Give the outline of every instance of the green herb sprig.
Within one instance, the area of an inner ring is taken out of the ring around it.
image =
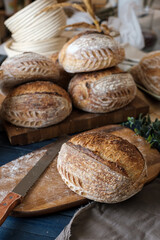
[[[145,116],[144,116],[141,114],[140,114],[138,119],[136,119],[133,117],[128,117],[127,122],[123,123],[122,124],[122,125],[131,129],[138,135],[139,135],[145,138],[148,143],[150,143],[150,145],[152,148],[156,148],[159,152],[160,150],[160,120],[156,119],[154,120],[156,121],[152,122],[149,115]]]

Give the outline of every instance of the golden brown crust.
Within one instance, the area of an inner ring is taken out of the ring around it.
[[[135,134],[131,129],[123,127],[123,128],[120,129],[120,128],[116,130],[115,128],[112,133],[112,134],[120,137],[127,140],[128,141],[136,146],[139,150],[143,156],[144,160],[145,159],[147,167],[147,171],[146,182],[151,181],[155,176],[159,174],[160,170],[159,169],[160,162],[159,164],[160,156],[160,154],[157,149],[151,148],[150,144],[142,137],[138,135]]]
[[[134,78],[136,82],[140,84],[153,93],[158,95],[159,97],[160,95],[160,51],[156,51],[148,54],[144,57],[143,57],[138,65],[132,68],[131,69],[130,71]]]
[[[40,93],[49,94],[53,94],[58,96],[62,96],[66,98],[69,102],[70,99],[68,94],[64,89],[57,85],[49,81],[36,81],[34,82],[23,84],[15,88],[8,94],[8,97],[12,97],[24,95],[31,94],[42,94]]]
[[[134,98],[136,94],[136,89],[137,91],[136,85],[130,73],[123,72],[122,70],[117,67],[112,68],[95,72],[87,73],[76,74],[71,80],[69,84],[68,90],[72,98],[74,106],[84,111],[95,113],[104,113],[113,111],[123,107],[130,103]]]
[[[117,74],[124,73],[124,71],[118,67],[114,67],[107,69],[88,73],[78,73],[74,76],[76,76],[74,82],[75,85],[79,83],[79,81],[84,81],[95,78],[96,80],[105,76],[108,76],[113,74]]]
[[[115,171],[127,177],[128,177],[127,173],[123,167],[112,161],[108,160],[109,161],[104,161],[101,157],[101,153],[100,155],[99,151],[93,150],[95,151],[90,150],[90,148],[85,147],[78,144],[78,145],[73,144],[72,142],[68,142],[67,144],[71,147],[75,149],[79,152],[79,151],[84,153],[89,156],[93,158],[107,166],[114,171]],[[100,144],[100,142],[96,143],[99,144]]]
[[[137,148],[126,140],[116,136],[99,131],[100,132],[85,132],[74,137],[65,144],[64,143],[59,153],[57,166],[62,178],[71,189],[81,195],[94,200],[97,201],[110,203],[123,201],[138,192],[143,187],[146,170],[146,166],[144,158]]]
[[[55,84],[51,82],[45,81],[35,81],[37,82],[32,82],[21,85],[8,94],[4,101],[3,100],[1,111],[1,115],[4,119],[17,126],[38,128],[43,127],[49,126],[60,122],[66,118],[71,112],[72,108],[72,104],[68,94],[65,90]]]
[[[154,52],[147,53],[146,56],[143,57],[140,62],[143,63],[143,61],[148,60],[152,60],[152,59],[160,56],[160,51],[152,51]]]
[[[160,153],[157,149],[153,148],[151,148],[150,144],[142,137],[140,135],[134,134],[136,133],[132,130],[121,125],[108,125],[95,129],[89,130],[89,132],[101,132],[101,131],[107,134],[111,133],[112,134],[116,136],[120,137],[128,141],[132,144],[136,146],[139,151],[140,151],[144,158],[146,163],[147,173],[145,180],[145,182],[148,182],[154,179],[159,174],[160,170]]]
[[[12,88],[24,83],[33,81],[42,80],[51,81],[63,87],[63,83],[65,83],[65,87],[66,85],[65,81],[61,81],[62,76],[62,72],[52,60],[46,57],[36,53],[30,53],[23,53],[7,59],[2,63],[1,69],[3,73],[0,77],[0,87],[3,93],[7,94]],[[67,84],[69,80],[66,78],[66,74],[63,79],[66,79]]]
[[[92,158],[93,156],[96,160],[96,156],[100,162],[109,167],[114,171],[131,178],[134,181],[136,181],[137,177],[141,175],[144,168],[144,162],[143,158],[141,154],[134,145],[130,144],[127,140],[122,139],[121,137],[117,137],[111,134],[101,133],[97,132],[93,133],[87,133],[77,135],[67,142],[70,142],[76,147],[82,146],[80,150],[86,153],[86,155],[88,150],[93,153],[92,154]]]
[[[59,61],[60,63],[67,72],[75,73],[78,72],[87,72],[94,71],[111,67],[116,65],[121,62],[124,58],[125,55],[124,50],[111,36],[102,34],[97,32],[89,31],[80,34],[75,36],[66,43],[61,50],[59,54]]]

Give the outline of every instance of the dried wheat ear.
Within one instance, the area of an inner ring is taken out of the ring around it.
[[[124,48],[109,35],[107,35],[93,31],[88,31],[75,36],[73,38],[64,45],[59,54],[59,61],[60,63],[67,72],[75,73],[80,72],[86,72],[95,71],[112,67],[123,61],[124,57],[125,57]]]
[[[144,184],[144,180],[146,177],[146,164],[142,155],[134,145],[125,140],[120,137],[102,132],[88,132],[77,135],[62,146],[58,156],[57,168],[63,180],[71,190],[82,196],[96,201],[110,203],[114,203],[126,200],[141,190]]]
[[[141,60],[139,64],[130,69],[130,73],[132,74],[134,78],[137,83],[142,85],[143,86],[148,90],[157,95],[160,96],[160,51],[156,51],[149,53],[144,57]]]
[[[76,74],[70,81],[68,90],[71,96],[74,106],[82,110],[87,112],[98,113],[104,113],[113,111],[121,108],[125,106],[131,102],[135,97],[137,88],[133,78],[130,73],[123,72],[122,70],[117,67],[112,68],[95,72],[87,73]]]
[[[36,53],[34,53],[28,52],[30,53],[25,53],[14,56],[6,59],[1,66],[0,73],[0,88],[4,94],[6,94],[14,87],[27,82],[32,81],[42,80],[53,81],[54,83],[58,83],[60,78],[61,78],[61,73],[54,62],[50,59],[46,57]]]
[[[60,122],[66,118],[70,114],[72,110],[72,104],[69,96],[67,92],[62,88],[51,82],[45,81],[37,81],[35,82],[27,83],[19,86],[10,92],[4,100],[2,104],[1,111],[1,116],[6,120],[14,125],[24,127],[37,128],[46,127]]]

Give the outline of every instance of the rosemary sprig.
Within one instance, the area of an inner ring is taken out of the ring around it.
[[[154,120],[156,121],[152,122],[149,115],[145,116],[142,116],[142,114],[140,114],[138,119],[136,119],[133,117],[128,117],[128,121],[124,123],[122,123],[122,125],[131,129],[138,135],[139,135],[145,138],[148,143],[150,143],[150,145],[152,148],[156,148],[159,152],[160,150],[160,120],[156,119]]]

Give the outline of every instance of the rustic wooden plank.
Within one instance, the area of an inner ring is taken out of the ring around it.
[[[70,134],[91,129],[103,126],[109,124],[120,123],[126,121],[128,116],[138,117],[140,113],[146,114],[149,110],[149,106],[137,96],[130,104],[123,108],[109,113],[101,114],[88,113],[75,109],[74,109],[69,117],[59,124],[53,125],[49,127],[38,129],[17,127],[5,121],[3,124],[8,136],[9,140],[12,145],[24,145],[32,143],[38,142],[56,137],[66,134]]]

